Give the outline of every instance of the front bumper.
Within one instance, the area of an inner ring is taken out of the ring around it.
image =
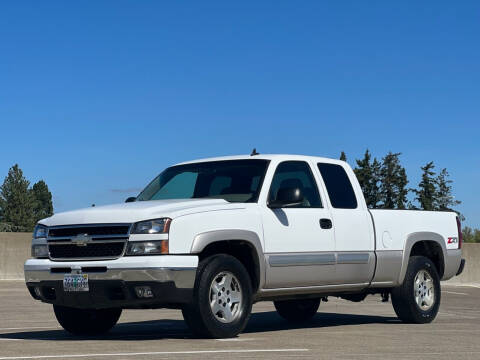
[[[123,257],[115,260],[103,261],[82,261],[60,262],[47,259],[28,259],[24,266],[26,283],[30,292],[35,299],[52,304],[82,308],[109,308],[113,307],[130,308],[147,308],[178,307],[191,301],[199,257],[190,256],[162,255],[156,256]],[[63,287],[63,279],[66,274],[88,274],[89,280],[89,292],[64,292]],[[154,298],[138,298],[135,291],[137,286],[150,286]]]

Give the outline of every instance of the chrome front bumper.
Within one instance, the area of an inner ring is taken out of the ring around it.
[[[24,269],[26,282],[55,281],[63,280],[65,274],[88,274],[90,280],[111,280],[136,281],[174,282],[177,288],[193,288],[198,264],[198,256],[191,256],[162,255],[164,256],[151,256],[123,257],[115,260],[97,261],[74,261],[66,262],[52,261],[48,259],[29,259],[25,264]]]
[[[134,308],[152,308],[170,306],[190,302],[193,290],[198,262],[198,256],[184,256],[166,255],[164,256],[151,256],[125,257],[114,260],[98,261],[82,261],[60,262],[47,259],[28,259],[24,267],[26,284],[32,296],[37,300],[58,305],[86,308],[102,308],[111,307]],[[75,292],[65,292],[63,288],[64,277],[69,274],[88,274],[90,289],[87,293]],[[155,295],[150,299],[139,299],[135,294],[135,288],[140,286],[149,286]]]

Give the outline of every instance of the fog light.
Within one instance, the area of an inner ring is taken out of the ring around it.
[[[135,287],[135,291],[138,298],[153,298],[154,296],[152,291],[150,287],[149,286],[145,286],[143,287]]]
[[[49,254],[47,244],[33,244],[31,250],[31,254],[33,258],[47,258]]]
[[[41,291],[39,286],[35,286],[34,288],[34,292],[37,297],[40,298],[42,297]]]

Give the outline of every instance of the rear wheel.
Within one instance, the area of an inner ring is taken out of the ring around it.
[[[251,312],[252,304],[252,291],[250,278],[244,266],[233,256],[223,255],[215,255],[205,259],[200,263],[195,284],[193,301],[182,309],[183,316],[192,332],[202,337],[219,338],[226,338],[238,335],[245,327]]]
[[[412,323],[429,323],[434,320],[439,310],[441,295],[440,279],[435,266],[428,258],[421,256],[414,256],[409,259],[409,263],[403,284],[396,288],[392,289],[392,304],[397,315],[403,322]]]
[[[279,315],[285,319],[290,322],[298,323],[307,321],[314,317],[318,310],[320,303],[320,299],[302,299],[300,300],[295,300],[275,301],[274,305]]]
[[[65,330],[75,335],[96,335],[106,333],[114,327],[120,317],[122,310],[117,308],[96,310],[98,309],[80,309],[55,305],[53,305],[55,315],[59,323]]]

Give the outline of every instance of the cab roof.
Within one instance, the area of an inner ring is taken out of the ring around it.
[[[270,160],[283,161],[292,160],[315,161],[329,163],[341,164],[345,164],[345,162],[341,160],[322,157],[301,155],[285,154],[260,154],[256,155],[240,155],[206,158],[182,162],[175,165],[179,165],[204,162],[217,161],[237,160],[258,159]]]

